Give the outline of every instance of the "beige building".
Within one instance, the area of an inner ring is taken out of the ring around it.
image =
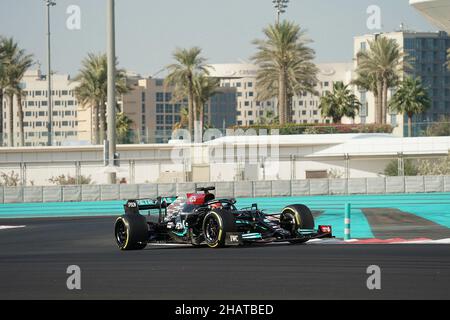
[[[138,75],[128,75],[128,84],[131,88],[130,92],[118,98],[120,107],[127,117],[132,120],[130,136],[131,142],[138,143],[164,143],[171,139],[174,125],[180,122],[181,118],[180,112],[183,108],[187,108],[187,100],[177,103],[173,103],[172,98],[173,88],[165,88],[163,79],[143,78]],[[208,124],[213,127],[222,129],[236,124],[236,91],[232,88],[220,88],[217,94],[213,96],[205,106],[205,119]],[[79,139],[90,144],[92,135],[92,112],[91,108],[82,108],[80,107],[78,111],[79,133]]]
[[[226,87],[234,87],[237,91],[237,109],[238,111],[237,124],[245,126],[257,124],[261,117],[266,117],[269,111],[276,115],[277,113],[277,99],[275,98],[268,101],[258,101],[256,90],[256,82],[257,66],[250,64],[213,64],[211,70],[211,76],[216,77],[221,79],[221,86]],[[341,81],[347,84],[351,82],[353,65],[352,63],[326,63],[317,65],[319,69],[318,78],[316,89],[318,96],[310,93],[305,93],[301,96],[294,97],[292,104],[293,112],[292,117],[292,121],[296,123],[326,123],[331,121],[329,119],[325,119],[321,116],[319,107],[320,97],[333,88],[333,83]]]
[[[46,76],[42,75],[40,70],[29,70],[22,79],[21,85],[25,95],[22,101],[22,106],[24,114],[24,120],[25,146],[42,146],[47,144],[48,138],[48,131],[47,127],[48,119],[48,90]],[[73,91],[77,83],[71,83],[69,75],[62,75],[56,74],[52,76],[53,106],[53,145],[58,146],[78,141],[77,133],[78,129],[77,116],[77,110],[78,104]],[[7,136],[9,121],[9,116],[7,109],[8,99],[4,98],[2,111],[4,116],[3,130],[4,134],[3,143],[7,144]],[[16,98],[14,98],[14,142],[17,147],[19,141],[18,120],[18,103]]]

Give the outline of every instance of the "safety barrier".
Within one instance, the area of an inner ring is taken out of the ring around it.
[[[166,196],[179,195],[191,192],[198,186],[212,185],[216,186],[216,196],[221,197],[252,198],[303,196],[330,195],[383,194],[406,193],[450,192],[450,176],[422,176],[418,177],[395,177],[340,179],[327,179],[263,181],[246,181],[203,183],[181,183],[147,184],[94,185],[50,186],[0,187],[0,203],[17,203],[96,201],[121,200],[136,198],[154,198],[160,195]]]

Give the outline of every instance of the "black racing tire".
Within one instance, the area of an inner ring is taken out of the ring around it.
[[[295,205],[290,205],[284,208],[280,217],[280,224],[282,228],[291,232],[292,237],[296,237],[298,236],[296,232],[297,229],[314,229],[315,227],[314,217],[313,216],[310,209],[306,206],[301,204],[293,204]],[[299,244],[307,242],[310,239],[298,239],[294,240],[291,240],[290,243]]]
[[[227,210],[214,210],[207,213],[203,221],[202,228],[203,235],[206,243],[210,248],[218,248],[225,247],[226,237],[226,232],[235,232],[236,230],[235,220],[232,212]]]
[[[120,249],[125,251],[132,250],[141,250],[146,247],[149,236],[149,230],[147,222],[145,217],[139,214],[127,214],[129,215],[124,215],[118,218],[115,223],[115,239],[117,244]]]

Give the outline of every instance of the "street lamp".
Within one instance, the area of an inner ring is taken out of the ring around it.
[[[48,131],[48,138],[47,145],[52,146],[52,94],[51,71],[51,35],[50,28],[51,30],[50,17],[50,8],[56,5],[56,2],[49,0],[45,0],[45,4],[47,7],[47,69],[48,97],[48,123],[47,127]]]
[[[116,130],[115,111],[116,105],[115,88],[116,66],[115,43],[115,0],[107,0],[107,63],[108,67],[107,74],[107,140],[108,150],[109,166],[115,166],[116,148]],[[114,170],[109,173],[109,184],[116,184],[116,173]]]
[[[277,11],[277,24],[279,24],[281,14],[285,13],[288,6],[289,0],[274,0],[272,1],[274,5],[274,6]]]

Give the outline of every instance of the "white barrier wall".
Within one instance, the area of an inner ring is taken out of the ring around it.
[[[279,197],[302,196],[358,194],[426,193],[433,192],[450,192],[450,176],[427,176],[423,177],[397,177],[375,178],[337,179],[285,180],[269,181],[253,181],[202,183],[179,183],[145,184],[96,185],[21,187],[8,188],[0,186],[0,203],[45,202],[68,202],[122,200],[142,198],[155,198],[159,196],[174,196],[194,192],[196,187],[205,186],[216,186],[216,197],[256,198],[261,197]]]

